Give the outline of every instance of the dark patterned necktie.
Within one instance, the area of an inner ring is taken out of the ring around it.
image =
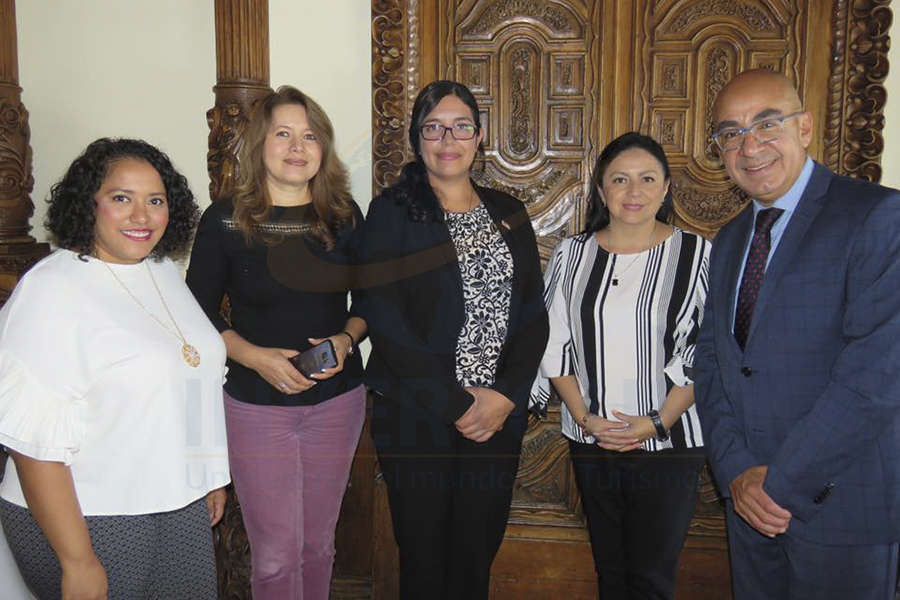
[[[755,229],[746,261],[738,295],[734,326],[734,335],[740,347],[744,349],[752,319],[753,311],[765,273],[768,256],[771,245],[770,229],[784,211],[777,208],[770,208],[757,212]]]

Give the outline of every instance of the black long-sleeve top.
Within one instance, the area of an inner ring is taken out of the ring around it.
[[[187,283],[202,308],[218,330],[232,329],[248,341],[259,346],[303,350],[311,347],[307,338],[323,338],[341,331],[348,317],[347,292],[352,284],[354,254],[363,217],[357,207],[356,226],[337,232],[335,249],[327,251],[309,235],[306,215],[313,210],[311,205],[292,207],[273,207],[270,217],[261,230],[274,243],[253,242],[248,245],[232,218],[233,202],[224,200],[212,204],[203,214],[194,243],[187,275]],[[257,372],[229,359],[225,391],[235,399],[252,404],[293,406],[317,404],[351,389],[362,382],[362,366],[359,353],[347,357],[343,371],[299,394],[284,394],[264,380]],[[230,306],[230,323],[220,315],[222,300],[227,293]]]

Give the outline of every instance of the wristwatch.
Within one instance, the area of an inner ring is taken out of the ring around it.
[[[658,411],[654,409],[650,409],[647,414],[654,426],[656,431],[656,439],[659,441],[666,441],[669,439],[669,435],[662,422]]]

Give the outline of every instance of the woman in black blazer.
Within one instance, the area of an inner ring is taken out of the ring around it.
[[[404,167],[402,180],[372,201],[364,227],[362,256],[371,267],[363,276],[364,293],[359,309],[368,324],[372,346],[366,378],[376,395],[372,425],[379,460],[387,484],[395,536],[400,547],[401,598],[487,598],[490,567],[504,534],[525,424],[530,382],[535,375],[548,337],[548,322],[542,299],[543,283],[534,234],[524,204],[502,192],[473,185],[469,172],[483,136],[476,100],[465,86],[451,81],[435,81],[421,91],[415,102],[408,136],[416,158]]]

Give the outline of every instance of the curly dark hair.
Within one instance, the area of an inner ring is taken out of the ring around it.
[[[119,160],[131,158],[145,161],[157,171],[165,187],[169,213],[169,221],[163,236],[149,254],[155,259],[181,256],[187,252],[199,217],[199,209],[185,177],[175,169],[167,155],[152,145],[142,140],[101,138],[91,143],[72,163],[61,180],[52,186],[48,201],[49,207],[44,225],[51,234],[56,245],[83,255],[92,255],[95,244],[95,195],[100,188],[111,164]]]

